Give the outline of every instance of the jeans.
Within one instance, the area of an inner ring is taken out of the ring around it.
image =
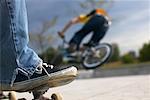
[[[42,63],[42,61],[34,51],[30,48],[28,46],[29,39],[28,34],[28,27],[27,14],[25,0],[0,0],[0,79],[1,83],[10,84],[15,78],[18,72],[19,71],[20,71],[24,74],[30,76],[33,74],[37,66]]]
[[[100,40],[104,37],[109,27],[108,22],[104,17],[99,15],[96,15],[94,16],[86,23],[85,24],[79,31],[77,31],[70,41],[69,43],[72,44],[76,44],[77,46],[77,51],[79,48],[80,44],[85,36],[86,36],[90,33],[93,32],[93,34],[89,42],[90,43],[94,44],[98,44]]]

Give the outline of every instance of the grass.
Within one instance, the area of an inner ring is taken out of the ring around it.
[[[124,68],[131,68],[139,66],[137,65],[143,65],[141,64],[145,65],[143,64],[149,64],[150,66],[150,62],[141,62],[143,63],[137,62],[129,64],[124,64],[120,61],[116,61],[118,62],[114,62],[108,63],[103,65],[103,69],[111,69]]]

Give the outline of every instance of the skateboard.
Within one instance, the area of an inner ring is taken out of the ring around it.
[[[57,87],[69,84],[70,83],[74,80],[75,80],[75,79],[77,75],[77,69],[74,67],[69,67],[71,68],[67,68],[63,70],[50,74],[50,79],[47,83],[37,87],[27,92],[31,92],[30,93],[32,92],[34,99],[32,100],[42,100],[44,99],[40,99],[43,95],[49,88]],[[59,93],[53,93],[51,96],[51,98],[45,99],[43,100],[62,100],[62,95]],[[8,94],[9,98],[8,96],[9,99],[4,99],[7,100],[17,100],[16,97],[16,93],[14,92],[9,92],[9,96]],[[20,100],[27,100],[24,98],[19,98],[21,99],[17,99]]]

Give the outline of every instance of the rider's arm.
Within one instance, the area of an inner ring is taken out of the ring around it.
[[[63,37],[65,32],[74,24],[78,23],[79,21],[79,17],[76,17],[74,18],[68,22],[62,30],[62,31],[59,32],[59,34],[62,38]]]

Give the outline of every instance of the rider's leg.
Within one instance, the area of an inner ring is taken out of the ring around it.
[[[70,50],[68,51],[74,51],[79,50],[79,47],[82,40],[87,34],[87,31],[86,33],[84,29],[83,31],[83,27],[82,29],[75,33],[75,35],[74,35],[69,43],[69,48]]]
[[[79,48],[80,44],[85,36],[87,35],[94,30],[95,26],[96,24],[97,26],[96,22],[97,24],[97,21],[95,17],[96,16],[93,17],[86,23],[85,24],[79,31],[75,33],[75,34],[70,41],[69,44],[73,44],[77,45],[77,51]]]
[[[104,17],[99,16],[97,19],[97,24],[96,22],[97,26],[96,24],[95,27],[93,31],[94,31],[94,32],[88,44],[90,45],[94,45],[98,44],[100,40],[104,37],[108,29],[108,23],[107,25],[108,21],[107,23],[106,19],[104,19]]]

